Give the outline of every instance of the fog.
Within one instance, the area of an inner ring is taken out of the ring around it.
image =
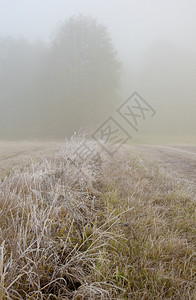
[[[196,38],[196,2],[192,0],[137,0],[98,0],[57,0],[27,0],[0,0],[0,139],[25,139],[46,138],[57,139],[69,136],[75,131],[86,130],[91,134],[110,116],[116,118],[122,127],[129,131],[129,127],[124,120],[119,118],[116,110],[126,99],[136,91],[157,113],[152,117],[146,117],[141,124],[138,131],[134,132],[135,142],[146,141],[150,143],[154,141],[183,142],[196,143],[196,137]]]

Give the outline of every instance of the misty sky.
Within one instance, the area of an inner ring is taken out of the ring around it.
[[[122,82],[123,87],[121,94],[123,99],[136,90],[149,99],[157,111],[157,119],[162,125],[155,125],[154,119],[152,124],[153,130],[160,127],[168,132],[174,127],[178,132],[195,133],[196,127],[195,121],[196,101],[196,91],[195,87],[196,73],[196,1],[192,0],[0,0],[0,36],[24,37],[31,42],[41,39],[47,42],[51,41],[55,35],[58,27],[71,16],[80,14],[95,17],[99,23],[107,27],[115,47],[123,64]]]
[[[90,15],[97,18],[99,22],[107,26],[113,38],[114,43],[121,56],[125,57],[133,53],[142,54],[151,43],[158,38],[162,38],[171,40],[180,46],[191,47],[195,46],[196,26],[196,1],[192,0],[106,0],[37,0],[0,0],[0,35],[23,36],[31,40],[42,39],[49,40],[52,34],[60,23],[65,19],[76,14],[80,14]]]

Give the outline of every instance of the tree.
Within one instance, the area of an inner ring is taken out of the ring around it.
[[[109,115],[117,97],[117,91],[119,86],[120,72],[120,64],[117,58],[117,54],[114,49],[109,35],[105,27],[97,23],[92,17],[78,16],[69,19],[58,29],[51,45],[49,57],[48,55],[44,76],[47,87],[45,96],[48,109],[53,112],[52,117],[56,127],[52,126],[51,129],[54,133],[57,132],[66,134],[80,127],[91,128],[101,122],[103,116]]]
[[[80,128],[88,129],[98,125],[102,120],[110,114],[117,97],[117,92],[119,84],[120,72],[120,64],[106,28],[98,24],[97,21],[89,17],[80,16],[73,17],[63,23],[57,31],[50,45],[47,46],[41,42],[31,43],[22,38],[17,39],[13,38],[0,38],[0,138],[9,137],[31,138],[32,137],[60,137],[72,134],[76,130]]]

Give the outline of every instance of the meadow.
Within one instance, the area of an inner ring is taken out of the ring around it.
[[[4,174],[0,184],[0,243],[1,247],[0,266],[0,299],[95,299],[135,299],[139,300],[164,299],[196,299],[196,205],[194,193],[191,188],[147,156],[129,147],[123,147],[112,156],[108,155],[101,146],[90,140],[85,141],[90,151],[88,156],[83,159],[75,154],[84,142],[81,137],[74,137],[53,151],[44,153],[26,162],[25,160],[14,166],[10,172]]]

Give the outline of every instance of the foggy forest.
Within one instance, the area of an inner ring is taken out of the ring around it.
[[[155,37],[145,44],[146,34],[148,39],[154,33],[145,32],[145,28],[135,36],[133,35],[139,30],[130,22],[126,13],[127,20],[119,24],[119,31],[126,36],[127,40],[120,48],[115,43],[118,36],[113,39],[114,35],[105,23],[87,14],[77,14],[66,18],[49,32],[50,38],[42,37],[33,39],[27,36],[6,34],[1,29],[0,36],[0,88],[1,92],[0,103],[1,107],[0,126],[0,135],[2,139],[45,138],[65,138],[81,128],[91,133],[105,118],[113,113],[120,103],[124,101],[136,90],[148,100],[157,111],[157,117],[142,129],[142,134],[147,135],[161,136],[176,135],[182,137],[195,135],[195,113],[196,109],[195,98],[195,89],[196,51],[194,45],[195,25],[191,26],[190,41],[179,42],[165,35]],[[180,23],[181,10],[176,1],[176,21]],[[147,19],[154,13],[150,6],[151,0],[149,5],[145,4],[143,9],[147,8]],[[144,41],[137,54],[137,39],[141,39],[143,33]],[[129,4],[130,12],[135,10],[139,13],[139,7]],[[171,22],[168,8],[168,18],[167,22]],[[127,7],[122,3],[122,9]],[[175,8],[174,2],[171,8]],[[154,10],[158,9],[158,3]],[[153,26],[157,26],[151,20]]]

